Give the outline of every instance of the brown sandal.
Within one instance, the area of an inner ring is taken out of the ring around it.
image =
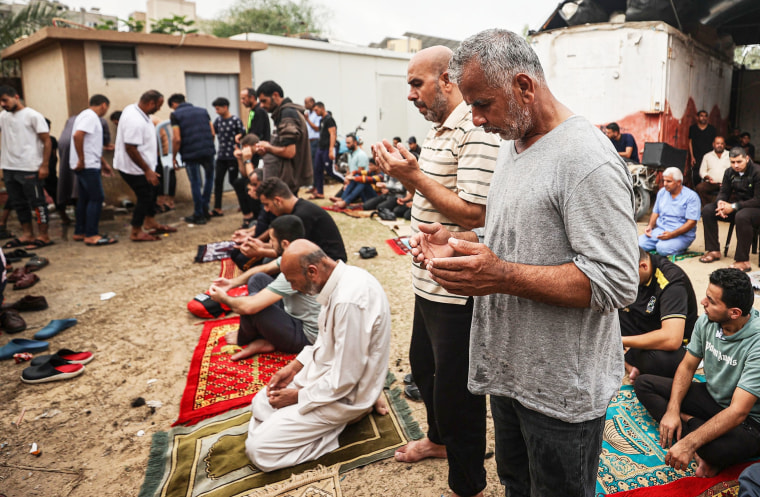
[[[715,261],[720,260],[721,256],[720,257],[720,252],[710,251],[712,252],[708,252],[701,257],[699,259],[700,262],[705,263],[711,263]]]

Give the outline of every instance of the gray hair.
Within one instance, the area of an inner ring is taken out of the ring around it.
[[[328,258],[328,257],[322,249],[318,249],[310,253],[300,256],[299,260],[299,264],[301,268],[303,275],[307,277],[308,271],[308,267],[312,265],[318,266],[322,265],[324,260]]]
[[[545,85],[544,73],[538,57],[525,39],[513,32],[501,29],[489,29],[476,34],[464,40],[454,52],[449,65],[449,75],[452,81],[458,84],[461,82],[462,73],[465,66],[472,61],[478,62],[485,75],[487,84],[494,88],[505,88],[510,86],[515,75],[519,73],[528,74],[540,87]]]
[[[680,169],[676,167],[667,167],[663,172],[663,177],[668,176],[672,176],[674,181],[678,181],[682,182],[683,180],[683,175]]]

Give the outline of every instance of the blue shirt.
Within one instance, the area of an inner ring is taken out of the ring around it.
[[[639,158],[637,146],[634,138],[631,134],[627,133],[622,133],[619,140],[610,139],[614,146],[617,152],[625,152],[627,147],[632,147],[632,151],[630,159],[636,162],[639,162]]]
[[[348,151],[348,158],[349,172],[353,173],[359,169],[367,170],[369,163],[369,159],[366,153],[361,149],[357,147],[354,151]]]
[[[672,231],[679,228],[688,220],[692,220],[699,221],[701,213],[701,202],[697,193],[685,186],[675,199],[664,187],[659,190],[653,210],[653,213],[657,213],[658,217],[656,221],[656,226],[666,231]],[[695,234],[696,230],[696,225],[690,232]]]

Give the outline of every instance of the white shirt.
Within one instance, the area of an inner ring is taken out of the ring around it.
[[[365,270],[339,262],[316,299],[323,306],[319,318],[319,334],[315,343],[304,348],[296,359],[305,366],[292,380],[296,387],[300,388],[298,396],[298,413],[305,414],[313,411],[326,421],[337,423],[347,422],[371,408],[379,396],[385,383],[388,367],[391,320],[388,300],[379,282]]]
[[[0,111],[0,168],[18,171],[38,171],[42,163],[44,146],[38,135],[40,133],[49,133],[49,128],[42,114],[28,107],[26,107],[16,112]]]
[[[76,168],[79,158],[75,145],[74,136],[78,130],[85,133],[83,145],[84,159],[84,165],[85,169],[100,169],[103,146],[103,130],[100,118],[92,109],[89,108],[82,111],[76,118],[74,122],[70,143],[70,148],[69,165],[72,170]]]
[[[148,116],[135,104],[130,104],[124,109],[120,118],[115,141],[114,161],[113,165],[115,169],[131,175],[144,175],[144,171],[128,156],[125,145],[135,145],[146,164],[153,169],[157,161],[157,138],[156,129]]]
[[[726,150],[723,151],[720,158],[717,155],[714,150],[712,150],[704,155],[700,167],[699,172],[701,179],[708,175],[712,180],[714,182],[721,183],[726,169],[730,167],[730,163],[729,152]]]

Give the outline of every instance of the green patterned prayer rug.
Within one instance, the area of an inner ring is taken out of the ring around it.
[[[154,434],[146,477],[138,497],[229,497],[246,495],[254,489],[289,479],[294,474],[300,474],[318,467],[339,465],[340,473],[392,456],[395,450],[409,441],[423,436],[398,388],[385,392],[390,413],[384,417],[373,413],[346,428],[339,438],[340,448],[316,460],[293,467],[267,473],[261,472],[246,458],[244,445],[247,435],[250,411],[248,407],[234,410],[200,422],[193,426],[177,426],[168,431]]]

